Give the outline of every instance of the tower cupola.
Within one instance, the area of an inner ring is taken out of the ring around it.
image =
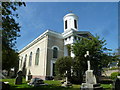
[[[66,15],[65,15],[63,19],[64,23],[64,32],[71,30],[74,30],[78,31],[78,15],[77,17],[74,13],[70,13]]]

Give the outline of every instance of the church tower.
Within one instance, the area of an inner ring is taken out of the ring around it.
[[[72,52],[68,52],[68,47],[67,49],[68,45],[73,45],[71,44],[75,43],[76,39],[77,41],[77,37],[75,33],[76,32],[78,32],[78,16],[73,13],[69,13],[63,17],[64,27],[64,32],[62,34],[64,38],[64,56],[69,56],[74,57],[74,54]]]
[[[64,32],[66,32],[67,30],[67,32],[71,30],[79,31],[78,30],[78,16],[74,15],[76,14],[70,13],[66,15],[65,15],[63,19],[64,23]]]

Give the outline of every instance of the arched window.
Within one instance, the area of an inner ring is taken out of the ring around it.
[[[65,29],[67,29],[67,19],[65,22]]]
[[[23,65],[23,69],[24,68],[26,67],[27,55],[26,53]]]
[[[53,49],[53,58],[57,58],[58,56],[58,49],[59,48],[55,47]]]
[[[24,66],[26,66],[27,55],[25,55]]]
[[[39,51],[40,53],[39,47],[36,52],[35,61],[35,65],[38,65],[39,63]]]
[[[29,58],[29,66],[33,65],[32,64],[32,53],[31,51]]]
[[[27,55],[26,53],[23,66],[22,70],[23,72],[23,76],[27,75],[26,74],[26,63],[27,59]]]
[[[74,26],[77,30],[77,20],[74,20]]]
[[[22,65],[23,57],[21,58],[20,67],[22,67]]]

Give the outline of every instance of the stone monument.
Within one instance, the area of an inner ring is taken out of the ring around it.
[[[120,76],[117,76],[116,80],[115,81],[115,90],[119,90],[120,88]]]
[[[66,77],[65,82],[62,83],[63,88],[64,87],[68,87],[73,85],[68,81],[67,72],[66,70]]]
[[[85,78],[86,83],[82,83],[81,88],[81,90],[93,90],[96,85],[98,89],[98,86],[101,86],[97,84],[95,75],[93,74],[93,70],[90,69],[90,61],[88,59],[88,62],[87,60],[88,68],[86,72],[85,71],[86,76],[86,80]],[[85,57],[89,57],[89,52],[88,50],[86,55],[85,53]],[[102,90],[102,89],[101,88],[101,90]]]
[[[18,85],[18,84],[22,84],[22,71],[19,71],[17,74],[17,76],[15,80],[15,84]]]

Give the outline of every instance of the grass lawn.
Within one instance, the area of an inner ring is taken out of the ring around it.
[[[27,81],[26,83],[25,79],[23,79],[23,84],[19,85],[15,85],[15,83],[14,85],[15,79],[3,79],[1,80],[0,81],[6,82],[10,82],[9,83],[11,87],[11,90],[80,90],[80,85],[73,84],[72,87],[68,87],[64,88],[66,87],[61,87],[61,85],[60,81],[54,81],[50,80],[44,81],[46,83],[50,85],[46,86],[34,87],[27,85]],[[112,85],[108,84],[101,84],[102,87],[107,89],[104,90],[112,90],[111,87],[112,89]]]
[[[104,90],[114,90],[112,88],[112,84],[101,84],[102,87],[107,89]]]
[[[15,79],[4,79],[0,80],[1,81],[5,82],[9,82],[9,83],[11,87],[11,90],[57,90],[55,89],[60,90],[80,90],[80,85],[74,85],[71,87],[66,87],[68,88],[62,87],[61,88],[61,84],[60,81],[54,81],[50,80],[44,81],[46,83],[50,85],[46,86],[34,87],[27,85],[27,81],[26,83],[25,79],[23,79],[23,84],[19,85],[15,85],[15,83],[14,85]]]

